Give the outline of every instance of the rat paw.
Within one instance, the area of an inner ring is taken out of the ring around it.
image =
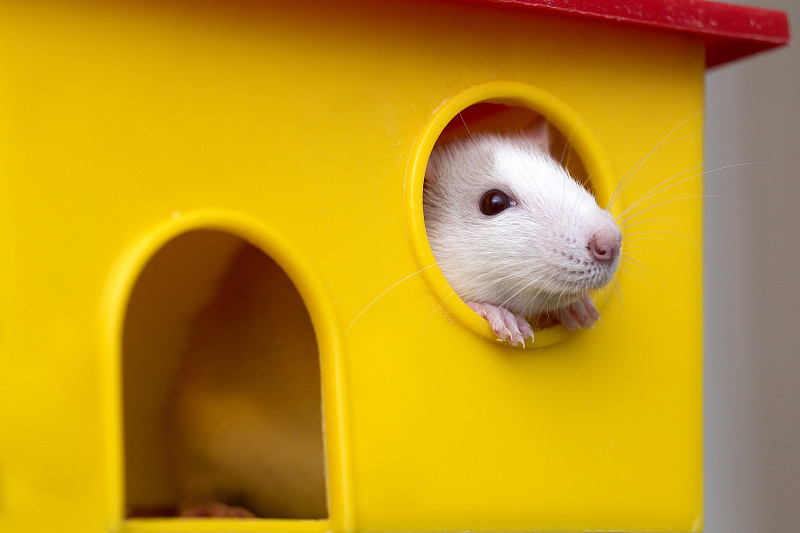
[[[588,292],[580,299],[566,307],[557,310],[554,314],[570,331],[574,331],[578,329],[588,328],[594,325],[595,322],[600,319],[600,315],[595,306]]]
[[[524,339],[529,338],[533,339],[533,329],[525,318],[515,314],[505,308],[488,304],[475,302],[468,302],[467,305],[480,316],[486,319],[498,339],[507,341],[513,346],[517,346],[521,344],[524,349]]]
[[[222,503],[217,502],[193,507],[181,511],[181,517],[192,518],[255,518],[255,515],[248,510],[242,507],[229,505]]]

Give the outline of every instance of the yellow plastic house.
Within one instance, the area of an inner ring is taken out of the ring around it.
[[[789,42],[783,13],[710,2],[521,0],[431,1],[49,1],[7,0],[0,5],[0,532],[354,531],[594,531],[685,532],[702,530],[701,309],[701,217],[703,124],[705,68]],[[329,516],[323,520],[221,520],[139,516],[134,509],[174,506],[160,443],[166,390],[187,339],[191,315],[208,297],[233,248],[245,241],[263,250],[285,271],[299,291],[314,327],[320,357]],[[596,329],[569,333],[561,324],[536,332],[536,343],[523,350],[495,341],[484,321],[453,295],[429,251],[423,222],[422,187],[427,159],[438,138],[490,110],[505,122],[541,115],[556,129],[575,173],[586,178],[603,207],[623,179],[611,212],[623,218],[624,253],[636,261],[619,272],[612,293],[597,296],[603,319]]]

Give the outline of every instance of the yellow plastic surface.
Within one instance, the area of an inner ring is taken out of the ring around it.
[[[695,38],[637,28],[441,2],[34,2],[9,0],[0,9],[0,532],[173,531],[699,531],[702,527],[701,399],[701,179],[693,176],[702,164],[703,47]],[[331,518],[320,521],[125,519],[122,338],[129,295],[148,260],[172,239],[195,228],[227,231],[259,245],[288,272],[308,305],[321,351]],[[550,331],[536,348],[520,350],[481,337],[482,323],[455,299],[444,303],[443,277],[431,265],[420,209],[424,163],[437,134],[458,109],[483,99],[525,105],[545,114],[569,139],[593,175],[592,186],[602,201],[628,172],[637,170],[613,208],[619,214],[658,187],[666,189],[645,202],[640,215],[624,224],[626,262],[596,329],[571,335]]]

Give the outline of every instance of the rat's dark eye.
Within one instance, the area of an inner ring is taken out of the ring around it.
[[[490,216],[495,215],[516,204],[507,194],[502,191],[495,189],[485,192],[480,201],[480,211],[485,215]]]

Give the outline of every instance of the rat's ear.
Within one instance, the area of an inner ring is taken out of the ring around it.
[[[544,118],[540,117],[523,129],[522,134],[528,140],[537,148],[544,152],[549,152],[551,145],[551,141],[549,129],[549,123]]]

